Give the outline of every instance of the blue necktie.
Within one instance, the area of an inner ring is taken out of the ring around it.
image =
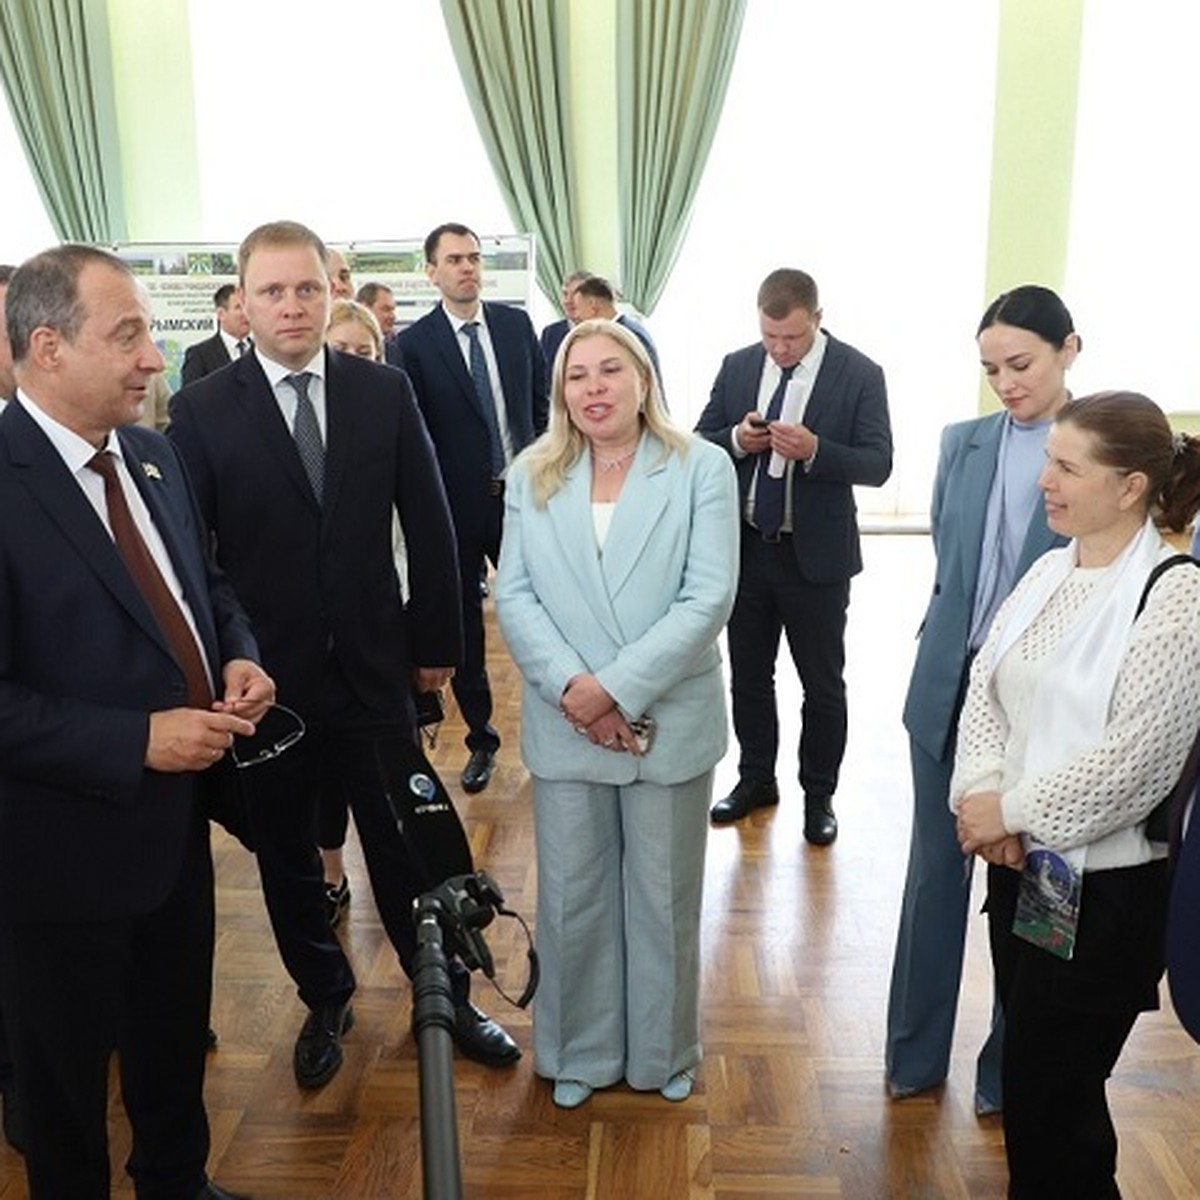
[[[466,322],[462,328],[469,340],[469,352],[470,372],[483,414],[489,437],[492,479],[501,479],[506,465],[504,449],[497,418],[495,398],[492,388],[485,355],[479,339],[478,322]]]
[[[770,476],[768,469],[773,451],[769,447],[758,455],[758,464],[755,491],[754,522],[764,538],[770,540],[777,539],[784,518],[787,471],[777,478]],[[768,423],[779,420],[787,387],[797,364],[781,369],[781,377],[767,407],[766,418]]]
[[[297,406],[293,428],[293,434],[303,466],[318,504],[321,504],[323,495],[324,447],[314,407],[308,393],[308,388],[312,375],[308,371],[285,376],[285,381],[295,390],[297,397]]]

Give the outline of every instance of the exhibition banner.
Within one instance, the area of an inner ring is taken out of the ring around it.
[[[165,361],[164,378],[171,391],[178,390],[185,348],[211,336],[216,330],[213,296],[224,283],[237,284],[237,246],[221,244],[154,244],[126,243],[112,247],[144,284],[152,307],[152,335]],[[438,292],[426,275],[422,239],[330,245],[342,252],[351,268],[354,290],[371,281],[386,284],[394,292],[397,308],[397,330],[417,320],[438,303]],[[535,279],[533,235],[481,236],[484,265],[483,299],[528,307]]]

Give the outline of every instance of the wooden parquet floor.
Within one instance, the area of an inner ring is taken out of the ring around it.
[[[827,851],[803,845],[799,795],[792,785],[777,810],[756,813],[744,826],[711,831],[704,922],[703,1062],[693,1097],[681,1105],[614,1087],[569,1113],[552,1106],[549,1084],[534,1077],[530,1053],[507,1073],[456,1061],[456,1089],[465,1196],[477,1200],[762,1200],[777,1197],[918,1200],[1003,1197],[1006,1183],[1000,1120],[972,1114],[972,1062],[988,1020],[989,970],[982,917],[973,922],[952,1073],[943,1089],[900,1103],[888,1101],[881,1072],[884,1010],[911,808],[906,746],[898,716],[932,564],[927,538],[901,535],[866,539],[867,570],[854,585],[849,631],[850,745],[838,798],[841,838]],[[209,1064],[207,1092],[213,1136],[211,1171],[225,1185],[264,1200],[405,1200],[421,1196],[416,1048],[409,1033],[410,991],[376,917],[357,844],[348,847],[353,896],[344,936],[359,977],[356,1029],[345,1039],[346,1066],[324,1090],[302,1095],[291,1078],[292,1043],[305,1014],[274,950],[251,856],[220,832],[216,834],[218,930],[214,1023],[222,1039]],[[1200,1196],[1200,1054],[1167,1009],[1141,1019],[1109,1088],[1121,1140],[1121,1182],[1126,1197],[1150,1200]],[[464,757],[457,721],[445,724],[435,758],[466,820],[476,861],[495,875],[511,904],[532,920],[536,882],[528,782],[517,752],[518,678],[494,632],[490,644],[500,730],[507,737],[491,787],[479,797],[463,798],[456,779]],[[514,922],[495,922],[487,932],[502,981],[514,995],[523,980],[524,948]],[[473,994],[530,1051],[530,1016],[510,1008],[479,979]],[[118,1096],[113,1097],[114,1197],[130,1200],[132,1191],[121,1169],[129,1143]],[[27,1200],[19,1158],[0,1149],[0,1200]],[[781,663],[785,745],[794,745],[799,703],[791,665]],[[732,754],[718,769],[718,793],[736,779]],[[781,779],[790,775],[790,753],[781,760]]]

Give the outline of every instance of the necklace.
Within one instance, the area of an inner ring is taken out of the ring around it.
[[[592,460],[602,473],[610,473],[618,470],[633,459],[637,451],[637,445],[617,458],[604,458],[592,449]]]

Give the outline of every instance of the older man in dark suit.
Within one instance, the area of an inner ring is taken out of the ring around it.
[[[429,233],[424,246],[427,274],[442,295],[441,304],[396,337],[396,360],[409,374],[437,452],[454,519],[463,589],[464,652],[453,681],[454,693],[468,728],[467,743],[470,754],[461,779],[465,791],[477,792],[488,786],[500,737],[491,723],[492,698],[485,666],[484,624],[479,579],[487,561],[498,562],[503,510],[504,479],[511,460],[545,428],[548,409],[544,361],[528,314],[507,305],[480,302],[483,268],[479,238],[463,224],[443,224]]]
[[[12,1062],[2,1015],[0,1012],[0,1102],[3,1106],[2,1120],[4,1136],[11,1146],[19,1152],[23,1152],[24,1142],[23,1121],[13,1075]],[[16,387],[11,352],[6,330],[5,311],[5,297],[8,284],[16,268],[8,264],[0,264],[0,412],[15,393]]]
[[[250,734],[275,692],[260,666],[246,616],[207,556],[207,539],[179,456],[160,435],[134,426],[161,358],[150,337],[148,303],[124,263],[90,246],[62,246],[31,259],[14,274],[5,301],[19,392],[0,416],[0,801],[0,987],[25,1117],[26,1161],[32,1197],[107,1200],[110,1186],[106,1120],[108,1061],[116,1048],[134,1145],[127,1165],[140,1200],[229,1197],[204,1174],[209,1141],[202,1094],[213,941],[212,864],[196,775],[225,756],[236,734]]]
[[[186,348],[181,371],[181,385],[193,383],[245,354],[250,349],[249,326],[241,300],[232,284],[227,283],[218,288],[213,298],[217,329],[212,336]]]
[[[844,679],[844,635],[851,577],[862,567],[852,485],[882,485],[891,474],[892,444],[883,372],[869,358],[822,330],[816,283],[804,272],[786,268],[773,271],[758,289],[761,342],[726,356],[696,430],[731,453],[737,467],[744,519],[738,596],[728,629],[734,726],[740,747],[739,781],[732,793],[712,806],[711,819],[718,824],[739,820],[755,808],[779,803],[775,766],[779,742],[773,671],[783,631],[804,690],[798,776],[805,795],[805,839],[819,846],[834,841],[838,829],[831,804],[846,743],[847,720]]]
[[[320,1087],[342,1064],[341,1038],[354,1022],[349,1000],[356,984],[348,960],[329,927],[324,880],[314,843],[316,799],[320,786],[343,787],[353,812],[381,918],[406,970],[411,972],[417,946],[411,908],[423,874],[409,858],[375,761],[380,741],[416,737],[410,688],[431,691],[447,680],[461,652],[459,584],[449,511],[433,451],[406,375],[399,371],[324,347],[331,299],[323,241],[303,225],[285,221],[261,226],[246,237],[239,251],[241,293],[254,335],[255,351],[172,398],[170,433],[189,467],[205,522],[215,537],[218,559],[251,612],[265,663],[277,680],[281,701],[304,716],[309,732],[289,753],[254,768],[247,785],[250,826],[269,914],[281,956],[310,1012],[296,1043],[293,1069],[301,1087]],[[452,964],[455,1008],[454,1040],[462,1052],[492,1066],[516,1061],[520,1051],[501,1027],[469,1003],[466,968]],[[398,514],[407,544],[410,597],[405,606],[393,560],[393,514]]]

